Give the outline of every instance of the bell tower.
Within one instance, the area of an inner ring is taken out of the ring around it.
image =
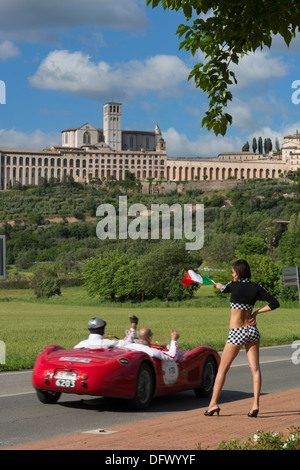
[[[122,150],[122,104],[117,102],[112,101],[105,104],[103,108],[103,131],[105,143],[113,150],[119,151]]]

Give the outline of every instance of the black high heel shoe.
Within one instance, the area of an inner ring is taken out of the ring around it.
[[[207,409],[204,414],[206,416],[213,416],[215,412],[216,412],[219,417],[220,408],[218,408],[220,407],[216,408],[210,411],[210,413]]]
[[[254,418],[258,418],[257,417],[259,411],[260,410],[257,409],[253,410],[254,411],[248,413],[248,417]]]

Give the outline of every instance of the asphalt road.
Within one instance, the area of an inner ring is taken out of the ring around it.
[[[0,448],[17,445],[58,436],[97,429],[106,429],[112,426],[178,412],[206,407],[209,399],[197,399],[192,391],[179,393],[174,395],[155,399],[149,408],[142,412],[134,412],[128,409],[126,403],[120,400],[63,394],[56,405],[46,405],[39,402],[31,384],[31,371],[0,373]],[[292,345],[261,348],[261,366],[263,379],[262,394],[292,389],[300,386],[300,366],[299,362],[300,356]],[[245,351],[241,351],[235,360],[229,373],[221,397],[220,403],[244,399],[252,396],[252,377],[247,362]]]

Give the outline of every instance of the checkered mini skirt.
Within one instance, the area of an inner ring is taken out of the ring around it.
[[[238,328],[230,329],[227,341],[227,343],[239,345],[244,345],[250,342],[256,341],[260,340],[260,334],[258,330],[255,326],[248,325],[248,326]]]

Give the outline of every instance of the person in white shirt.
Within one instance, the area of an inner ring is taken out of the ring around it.
[[[133,315],[129,317],[131,323],[131,327],[126,337],[122,340],[116,340],[108,339],[103,337],[105,329],[106,322],[100,318],[96,317],[89,320],[88,325],[88,329],[90,332],[89,336],[87,339],[80,342],[73,349],[86,348],[97,348],[117,346],[124,346],[128,343],[132,343],[135,337],[137,322],[138,324],[138,318]]]
[[[152,357],[155,357],[164,361],[175,361],[177,357],[178,353],[178,345],[177,340],[179,336],[177,332],[171,329],[171,340],[169,350],[161,350],[151,347],[151,343],[153,334],[149,328],[141,328],[138,333],[138,339],[134,342],[127,342],[124,347],[131,350],[143,351]]]

